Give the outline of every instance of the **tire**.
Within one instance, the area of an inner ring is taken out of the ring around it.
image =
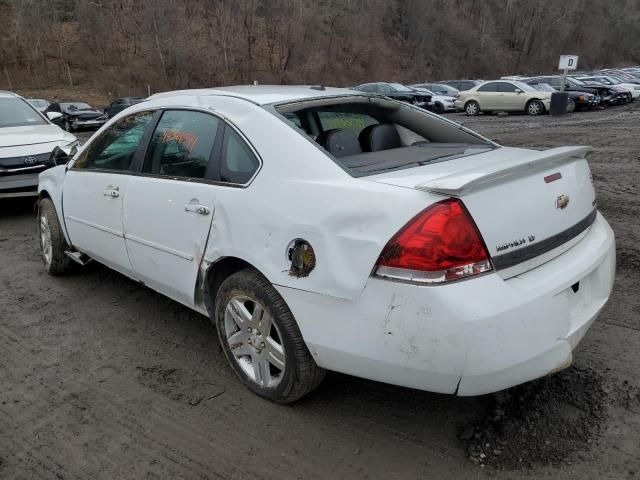
[[[526,105],[525,110],[527,114],[534,116],[543,114],[545,110],[543,103],[538,100],[534,99],[529,101]]]
[[[73,129],[71,124],[68,120],[64,120],[63,127],[67,132],[71,132]]]
[[[215,322],[222,348],[232,368],[238,377],[251,391],[264,398],[284,404],[296,401],[311,391],[323,380],[325,373],[314,361],[304,341],[294,317],[283,299],[267,279],[254,269],[245,269],[230,276],[220,285],[215,301]]]
[[[69,247],[63,234],[55,208],[52,202],[49,198],[42,198],[38,204],[38,226],[41,254],[43,261],[45,270],[48,274],[56,276],[67,273],[71,268],[71,259],[64,253]]]
[[[437,114],[441,114],[444,113],[444,107],[442,103],[438,102],[436,102],[434,106],[434,109]]]
[[[576,104],[574,100],[570,98],[569,97],[567,104],[566,112],[569,113],[573,113],[576,109]]]
[[[477,101],[470,101],[465,104],[464,110],[465,109],[465,114],[472,116],[478,115],[480,112],[480,107]]]

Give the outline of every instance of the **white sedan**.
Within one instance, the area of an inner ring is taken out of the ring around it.
[[[453,122],[406,103],[349,90],[318,87],[242,86],[161,93],[120,113],[99,130],[69,162],[40,174],[39,227],[45,269],[54,276],[66,272],[73,261],[83,264],[92,258],[211,318],[232,368],[244,384],[261,396],[283,403],[294,401],[314,389],[327,369],[408,387],[459,395],[490,393],[555,372],[571,364],[572,352],[609,298],[614,278],[615,252],[613,232],[598,210],[584,147],[563,147],[542,151],[502,147]]]
[[[30,196],[37,196],[38,174],[51,166],[49,161],[52,150],[56,147],[62,147],[70,149],[78,143],[75,136],[66,132],[54,124],[25,99],[11,92],[0,91],[0,198]],[[53,114],[53,119],[60,117],[60,114]]]

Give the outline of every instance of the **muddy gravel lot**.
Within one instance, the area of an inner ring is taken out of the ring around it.
[[[505,145],[540,147],[585,144],[595,148],[588,156],[597,187],[599,206],[617,235],[617,278],[612,298],[576,352],[574,366],[556,375],[491,396],[458,398],[395,387],[332,373],[315,392],[292,406],[279,406],[257,398],[236,381],[220,350],[215,331],[209,320],[95,263],[68,277],[51,278],[42,271],[32,200],[0,202],[0,479],[166,479],[233,478],[314,479],[524,478],[609,479],[640,478],[640,107],[638,103],[603,111],[573,114],[562,118],[514,116],[448,116]]]

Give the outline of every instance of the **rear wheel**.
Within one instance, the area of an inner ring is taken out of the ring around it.
[[[215,321],[223,350],[236,374],[245,385],[256,394],[279,403],[289,403],[302,397],[315,388],[324,377],[325,371],[317,366],[305,344],[295,319],[284,300],[266,278],[253,269],[246,269],[231,275],[221,285],[215,301]]]
[[[533,99],[535,100],[530,100],[527,104],[525,109],[528,114],[531,115],[539,115],[543,113],[544,113],[544,106],[541,101],[537,100]]]
[[[475,101],[470,101],[465,104],[465,113],[468,115],[478,115],[480,112],[480,108],[479,104]]]
[[[70,259],[64,252],[69,248],[63,233],[52,201],[48,198],[44,198],[39,201],[38,206],[38,214],[39,234],[41,253],[44,265],[45,271],[51,275],[62,275],[70,270]]]
[[[442,103],[438,102],[436,102],[434,106],[434,109],[436,113],[441,114],[444,112],[444,107]]]

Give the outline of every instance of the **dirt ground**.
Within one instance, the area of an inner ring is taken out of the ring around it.
[[[628,106],[558,118],[448,116],[505,145],[540,147],[583,144],[595,147],[589,158],[597,188],[599,206],[617,234],[618,275],[612,298],[576,352],[574,366],[555,376],[497,394],[473,398],[458,398],[395,387],[332,373],[316,391],[295,405],[281,406],[259,399],[237,383],[218,346],[215,330],[209,320],[95,263],[71,276],[53,279],[43,272],[36,237],[36,224],[30,200],[0,202],[0,479],[198,479],[202,478],[345,479],[495,478],[500,479],[640,479],[640,172],[640,104]]]

